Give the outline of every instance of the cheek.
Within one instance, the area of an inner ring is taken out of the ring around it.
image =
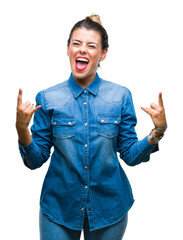
[[[73,47],[72,48],[71,46],[67,48],[67,54],[71,59],[72,57],[75,53],[76,52]]]
[[[96,57],[95,58],[99,61],[100,61],[101,55],[102,54],[101,50],[98,50],[96,54]]]
[[[93,60],[94,58],[94,63],[97,64],[100,60],[100,54],[98,54],[95,56],[94,56]]]

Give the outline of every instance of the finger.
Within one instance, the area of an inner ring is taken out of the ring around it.
[[[33,111],[34,104],[29,104],[31,105],[28,105],[24,112],[27,113],[31,113],[32,115],[32,109]]]
[[[27,101],[23,104],[22,109],[22,111],[26,111],[27,108],[31,105],[33,105],[28,101]]]
[[[141,107],[141,109],[145,112],[150,115],[150,109],[148,108]]]
[[[148,108],[141,107],[141,109],[151,116],[152,117],[156,117],[158,115],[158,111],[156,109]]]
[[[22,89],[19,89],[19,92],[17,100],[17,106],[21,106],[22,104],[22,97],[23,93]]]
[[[155,110],[160,110],[160,106],[156,105],[158,104],[152,103],[151,102],[150,107]]]
[[[165,105],[163,105],[162,92],[160,92],[159,95],[159,106],[163,107]]]
[[[33,113],[34,113],[41,108],[41,105],[39,105],[33,109],[32,112]]]

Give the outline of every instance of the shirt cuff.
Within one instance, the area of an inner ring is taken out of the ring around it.
[[[139,145],[140,152],[146,155],[150,155],[150,154],[155,152],[158,151],[159,151],[159,147],[158,144],[154,145],[149,142],[148,140],[148,136],[146,136],[142,141],[141,139],[141,143]]]
[[[21,156],[23,161],[26,166],[28,166],[26,160],[25,162],[25,158],[27,159],[30,165],[31,165],[31,161],[33,160],[31,160],[37,149],[37,147],[33,139],[32,139],[31,143],[25,146],[23,145],[18,141],[18,144]]]

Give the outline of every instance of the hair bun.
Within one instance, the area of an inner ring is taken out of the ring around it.
[[[92,16],[87,16],[86,19],[88,19],[88,18],[95,22],[96,22],[101,25],[102,25],[100,18],[100,16],[95,14],[90,15]]]

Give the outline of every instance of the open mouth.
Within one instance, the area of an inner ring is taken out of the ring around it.
[[[75,66],[77,70],[82,71],[87,68],[87,67],[89,63],[89,59],[85,57],[78,57],[76,58],[76,62]]]

